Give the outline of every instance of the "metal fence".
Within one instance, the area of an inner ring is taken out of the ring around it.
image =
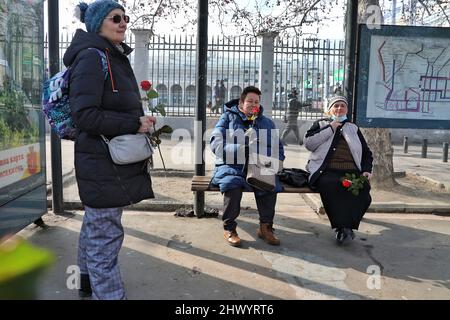
[[[310,106],[301,110],[300,119],[314,119],[322,116],[322,105],[323,101],[333,89],[344,82],[344,41],[308,39],[293,37],[289,39],[276,38],[274,46],[274,95],[272,116],[276,118],[282,117],[287,107],[290,93],[293,88],[297,89],[300,100],[310,102]],[[167,116],[193,116],[196,103],[196,90],[195,86],[196,72],[196,39],[192,36],[171,35],[153,36],[148,46],[149,54],[149,63],[148,78],[153,84],[159,95],[159,102],[166,106]],[[207,111],[208,116],[217,116],[221,110],[214,111],[215,101],[215,86],[217,81],[223,81],[226,90],[225,101],[239,97],[244,87],[251,85],[258,86],[261,50],[261,39],[250,37],[222,37],[216,36],[209,39],[208,49],[207,90],[207,103],[210,107]],[[61,69],[62,67],[62,57],[71,40],[70,35],[61,35],[60,43]],[[127,43],[134,47],[134,34],[129,34]],[[132,53],[130,59],[133,66],[138,63]]]
[[[282,39],[278,38],[275,40],[274,73],[274,117],[280,116],[286,110],[290,94],[293,88],[297,89],[299,101],[308,102],[310,106],[303,108],[299,114],[299,118],[308,119],[323,117],[323,102],[336,88],[342,86],[344,80],[344,54],[345,48],[344,41],[338,41],[294,38],[290,39]]]

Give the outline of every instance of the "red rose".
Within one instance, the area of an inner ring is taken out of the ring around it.
[[[142,89],[142,90],[147,91],[151,90],[152,84],[150,81],[146,80],[143,81],[142,80],[140,84]]]
[[[253,107],[252,109],[252,113],[256,115],[257,114],[259,113],[260,109],[259,107]]]
[[[352,185],[352,181],[347,179],[346,179],[342,181],[342,185],[346,188],[350,187]]]

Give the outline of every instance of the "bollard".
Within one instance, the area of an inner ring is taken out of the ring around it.
[[[423,139],[422,146],[422,152],[421,157],[423,158],[427,158],[427,139]]]
[[[403,143],[403,147],[405,155],[407,152],[408,154],[408,137],[406,136],[404,136]]]
[[[448,154],[449,144],[448,142],[444,142],[443,145],[443,159],[442,157],[443,162],[448,162]]]

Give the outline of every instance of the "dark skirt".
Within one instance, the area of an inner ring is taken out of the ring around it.
[[[331,228],[345,228],[358,229],[360,222],[371,203],[370,188],[370,183],[364,183],[364,187],[360,190],[359,195],[355,196],[342,185],[341,178],[347,173],[352,173],[348,171],[326,170],[318,179],[315,184],[320,194],[323,205],[327,215],[331,223]]]

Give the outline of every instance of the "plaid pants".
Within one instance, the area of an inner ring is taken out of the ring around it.
[[[98,209],[85,206],[85,212],[82,227],[80,233],[78,252],[78,265],[82,274],[89,274],[92,291],[92,298],[98,300],[117,300],[126,299],[124,287],[121,277],[118,262],[118,255],[122,245],[124,234],[121,219],[123,208],[104,208]]]

